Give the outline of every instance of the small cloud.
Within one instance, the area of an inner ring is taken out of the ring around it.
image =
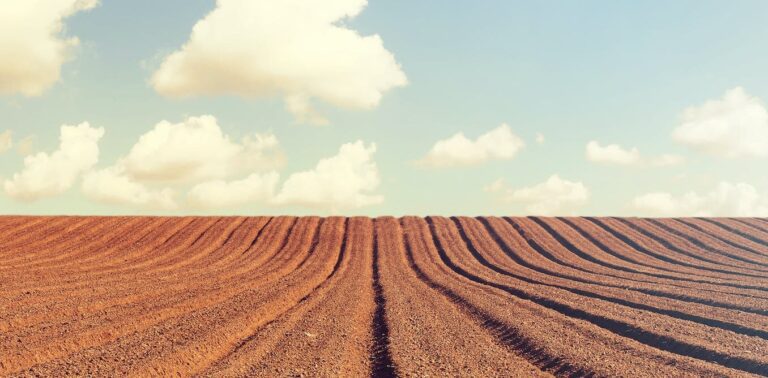
[[[759,192],[753,185],[742,183],[721,182],[712,190],[703,194],[692,191],[678,196],[668,192],[652,192],[635,197],[631,202],[630,206],[644,215],[655,216],[673,216],[677,217],[686,216],[722,216],[739,217],[768,216],[768,194]]]
[[[587,143],[585,153],[587,160],[596,163],[610,165],[633,166],[647,166],[660,167],[678,165],[684,163],[684,158],[676,155],[666,154],[654,157],[642,157],[637,147],[625,148],[617,144],[601,145],[596,141],[591,141]]]
[[[736,87],[726,92],[721,99],[708,101],[699,106],[691,106],[683,111],[681,124],[672,132],[673,139],[679,143],[713,156],[728,158],[755,158],[768,157],[768,111],[760,99],[750,95],[741,87]]]
[[[50,154],[42,152],[25,157],[23,170],[4,182],[4,189],[9,196],[20,200],[31,201],[61,193],[69,189],[80,175],[93,167],[98,161],[99,151],[98,142],[104,134],[104,128],[94,128],[85,122],[76,126],[63,125],[60,129],[60,143],[59,148]]]
[[[586,204],[590,196],[590,192],[584,184],[563,179],[555,174],[542,183],[528,187],[518,188],[510,188],[499,179],[485,188],[487,192],[499,194],[502,201],[508,203],[515,203],[522,204],[529,215],[561,215],[570,214],[576,209]]]
[[[545,136],[541,133],[537,133],[535,137],[535,139],[536,143],[541,144],[543,144],[545,141]]]
[[[420,166],[434,168],[456,167],[477,165],[492,160],[509,160],[515,157],[517,153],[525,147],[523,140],[512,132],[511,128],[507,124],[503,124],[498,127],[480,136],[474,141],[469,139],[462,133],[458,133],[447,139],[438,140],[424,158],[415,163]]]
[[[383,196],[371,193],[378,188],[380,181],[377,165],[372,159],[376,149],[376,145],[372,143],[366,146],[362,140],[342,145],[337,155],[320,160],[314,169],[291,174],[283,184],[281,190],[271,202],[277,205],[296,205],[328,209],[334,212],[343,209],[352,209],[383,203]]]

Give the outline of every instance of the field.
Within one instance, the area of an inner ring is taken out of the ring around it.
[[[731,376],[768,374],[768,219],[507,218],[419,217],[390,218],[246,217],[1,217],[0,222],[0,376],[122,375],[279,376]]]

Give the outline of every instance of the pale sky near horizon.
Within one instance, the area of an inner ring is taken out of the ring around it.
[[[166,214],[515,215],[768,216],[768,44],[768,2],[760,1],[499,1],[465,2],[384,0],[218,0],[48,0],[28,1],[5,0],[0,7],[0,204],[1,214]]]

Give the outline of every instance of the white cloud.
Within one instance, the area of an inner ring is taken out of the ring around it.
[[[437,141],[426,156],[417,162],[417,165],[436,168],[443,167],[472,166],[491,160],[508,160],[513,158],[525,145],[522,139],[513,133],[509,125],[503,124],[498,127],[480,136],[474,141],[470,140],[462,133],[458,133],[447,139]]]
[[[664,216],[768,216],[768,195],[759,192],[754,186],[744,183],[738,183],[720,182],[712,191],[702,194],[692,191],[679,196],[666,192],[660,192],[648,193],[634,198],[631,204],[632,208],[643,213],[643,215]]]
[[[700,106],[693,106],[684,110],[682,116],[682,123],[673,131],[673,138],[678,142],[714,156],[729,158],[756,157],[768,157],[768,112],[761,100],[746,93],[743,88],[737,87],[726,92],[722,99],[708,101]]]
[[[59,79],[62,64],[70,58],[73,48],[79,44],[77,37],[66,37],[61,34],[64,29],[63,20],[78,12],[90,9],[97,5],[98,0],[42,0],[32,1],[19,0],[15,1],[4,1],[0,13],[0,57],[5,57],[0,60],[0,94],[20,93],[26,96],[39,96]]]
[[[378,169],[372,158],[376,150],[375,144],[366,145],[361,141],[342,145],[337,155],[320,160],[314,169],[292,174],[284,183],[281,190],[272,202],[277,205],[292,204],[329,209],[334,212],[341,209],[356,208],[383,203],[383,196],[375,194],[369,194],[378,188],[380,181]]]
[[[631,165],[638,164],[641,158],[638,149],[634,148],[627,150],[616,144],[611,144],[606,146],[602,146],[596,141],[590,141],[586,146],[586,156],[589,161],[600,163],[623,165]]]
[[[13,178],[4,182],[4,189],[9,196],[19,199],[30,201],[61,193],[69,189],[80,175],[91,168],[97,163],[99,153],[98,142],[104,134],[104,128],[93,128],[86,122],[76,126],[61,126],[61,132],[59,149],[50,154],[41,152],[24,158],[24,169],[19,173],[14,174]]]
[[[240,143],[233,142],[229,136],[224,134],[213,116],[191,117],[179,123],[161,122],[148,132],[142,135],[126,156],[117,163],[127,175],[139,181],[176,182],[186,182],[200,180],[221,179],[245,172],[257,170],[270,170],[282,164],[283,159],[276,136],[270,134],[246,136]]]
[[[96,201],[113,204],[118,204],[140,206],[149,208],[166,209],[175,209],[177,205],[174,198],[175,194],[173,190],[169,188],[154,191],[128,177],[119,167],[110,167],[102,170],[88,172],[84,176],[82,186],[83,193],[89,198]]]
[[[596,141],[589,141],[586,146],[586,157],[589,161],[601,164],[631,166],[652,166],[659,167],[683,164],[684,158],[676,155],[666,154],[653,157],[643,157],[637,148],[633,147],[628,149],[617,144],[601,145]]]
[[[516,189],[510,188],[501,180],[496,181],[485,188],[486,192],[500,193],[503,202],[524,204],[526,212],[533,215],[558,215],[569,214],[574,210],[583,205],[589,200],[590,194],[586,186],[580,182],[574,182],[563,179],[557,175],[553,175],[544,182],[533,186]]]
[[[0,134],[0,153],[6,152],[7,151],[13,147],[13,143],[12,132],[9,130],[7,130],[1,133]]]
[[[536,133],[535,137],[535,141],[539,144],[543,144],[545,141],[545,136],[541,133]]]
[[[367,0],[334,0],[316,1],[294,0],[219,0],[215,9],[195,25],[188,41],[177,51],[167,56],[152,77],[152,86],[163,95],[177,97],[196,95],[232,94],[247,97],[282,95],[286,100],[286,106],[300,121],[323,123],[328,122],[311,107],[311,100],[315,98],[343,108],[368,109],[376,107],[385,92],[393,88],[406,85],[407,79],[393,55],[384,48],[382,40],[378,35],[364,36],[346,27],[342,22],[358,15],[367,4]]]
[[[216,208],[231,207],[251,203],[265,203],[273,198],[275,190],[279,177],[278,173],[274,172],[270,172],[262,175],[255,173],[241,180],[237,180],[228,182],[221,180],[210,181],[198,184],[191,189],[187,195],[187,200],[193,207],[200,208]]]

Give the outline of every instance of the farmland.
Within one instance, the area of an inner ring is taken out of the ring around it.
[[[768,220],[715,218],[645,219],[638,218],[392,217],[26,217],[0,217],[0,376],[68,375],[331,376],[729,376],[768,375]]]

